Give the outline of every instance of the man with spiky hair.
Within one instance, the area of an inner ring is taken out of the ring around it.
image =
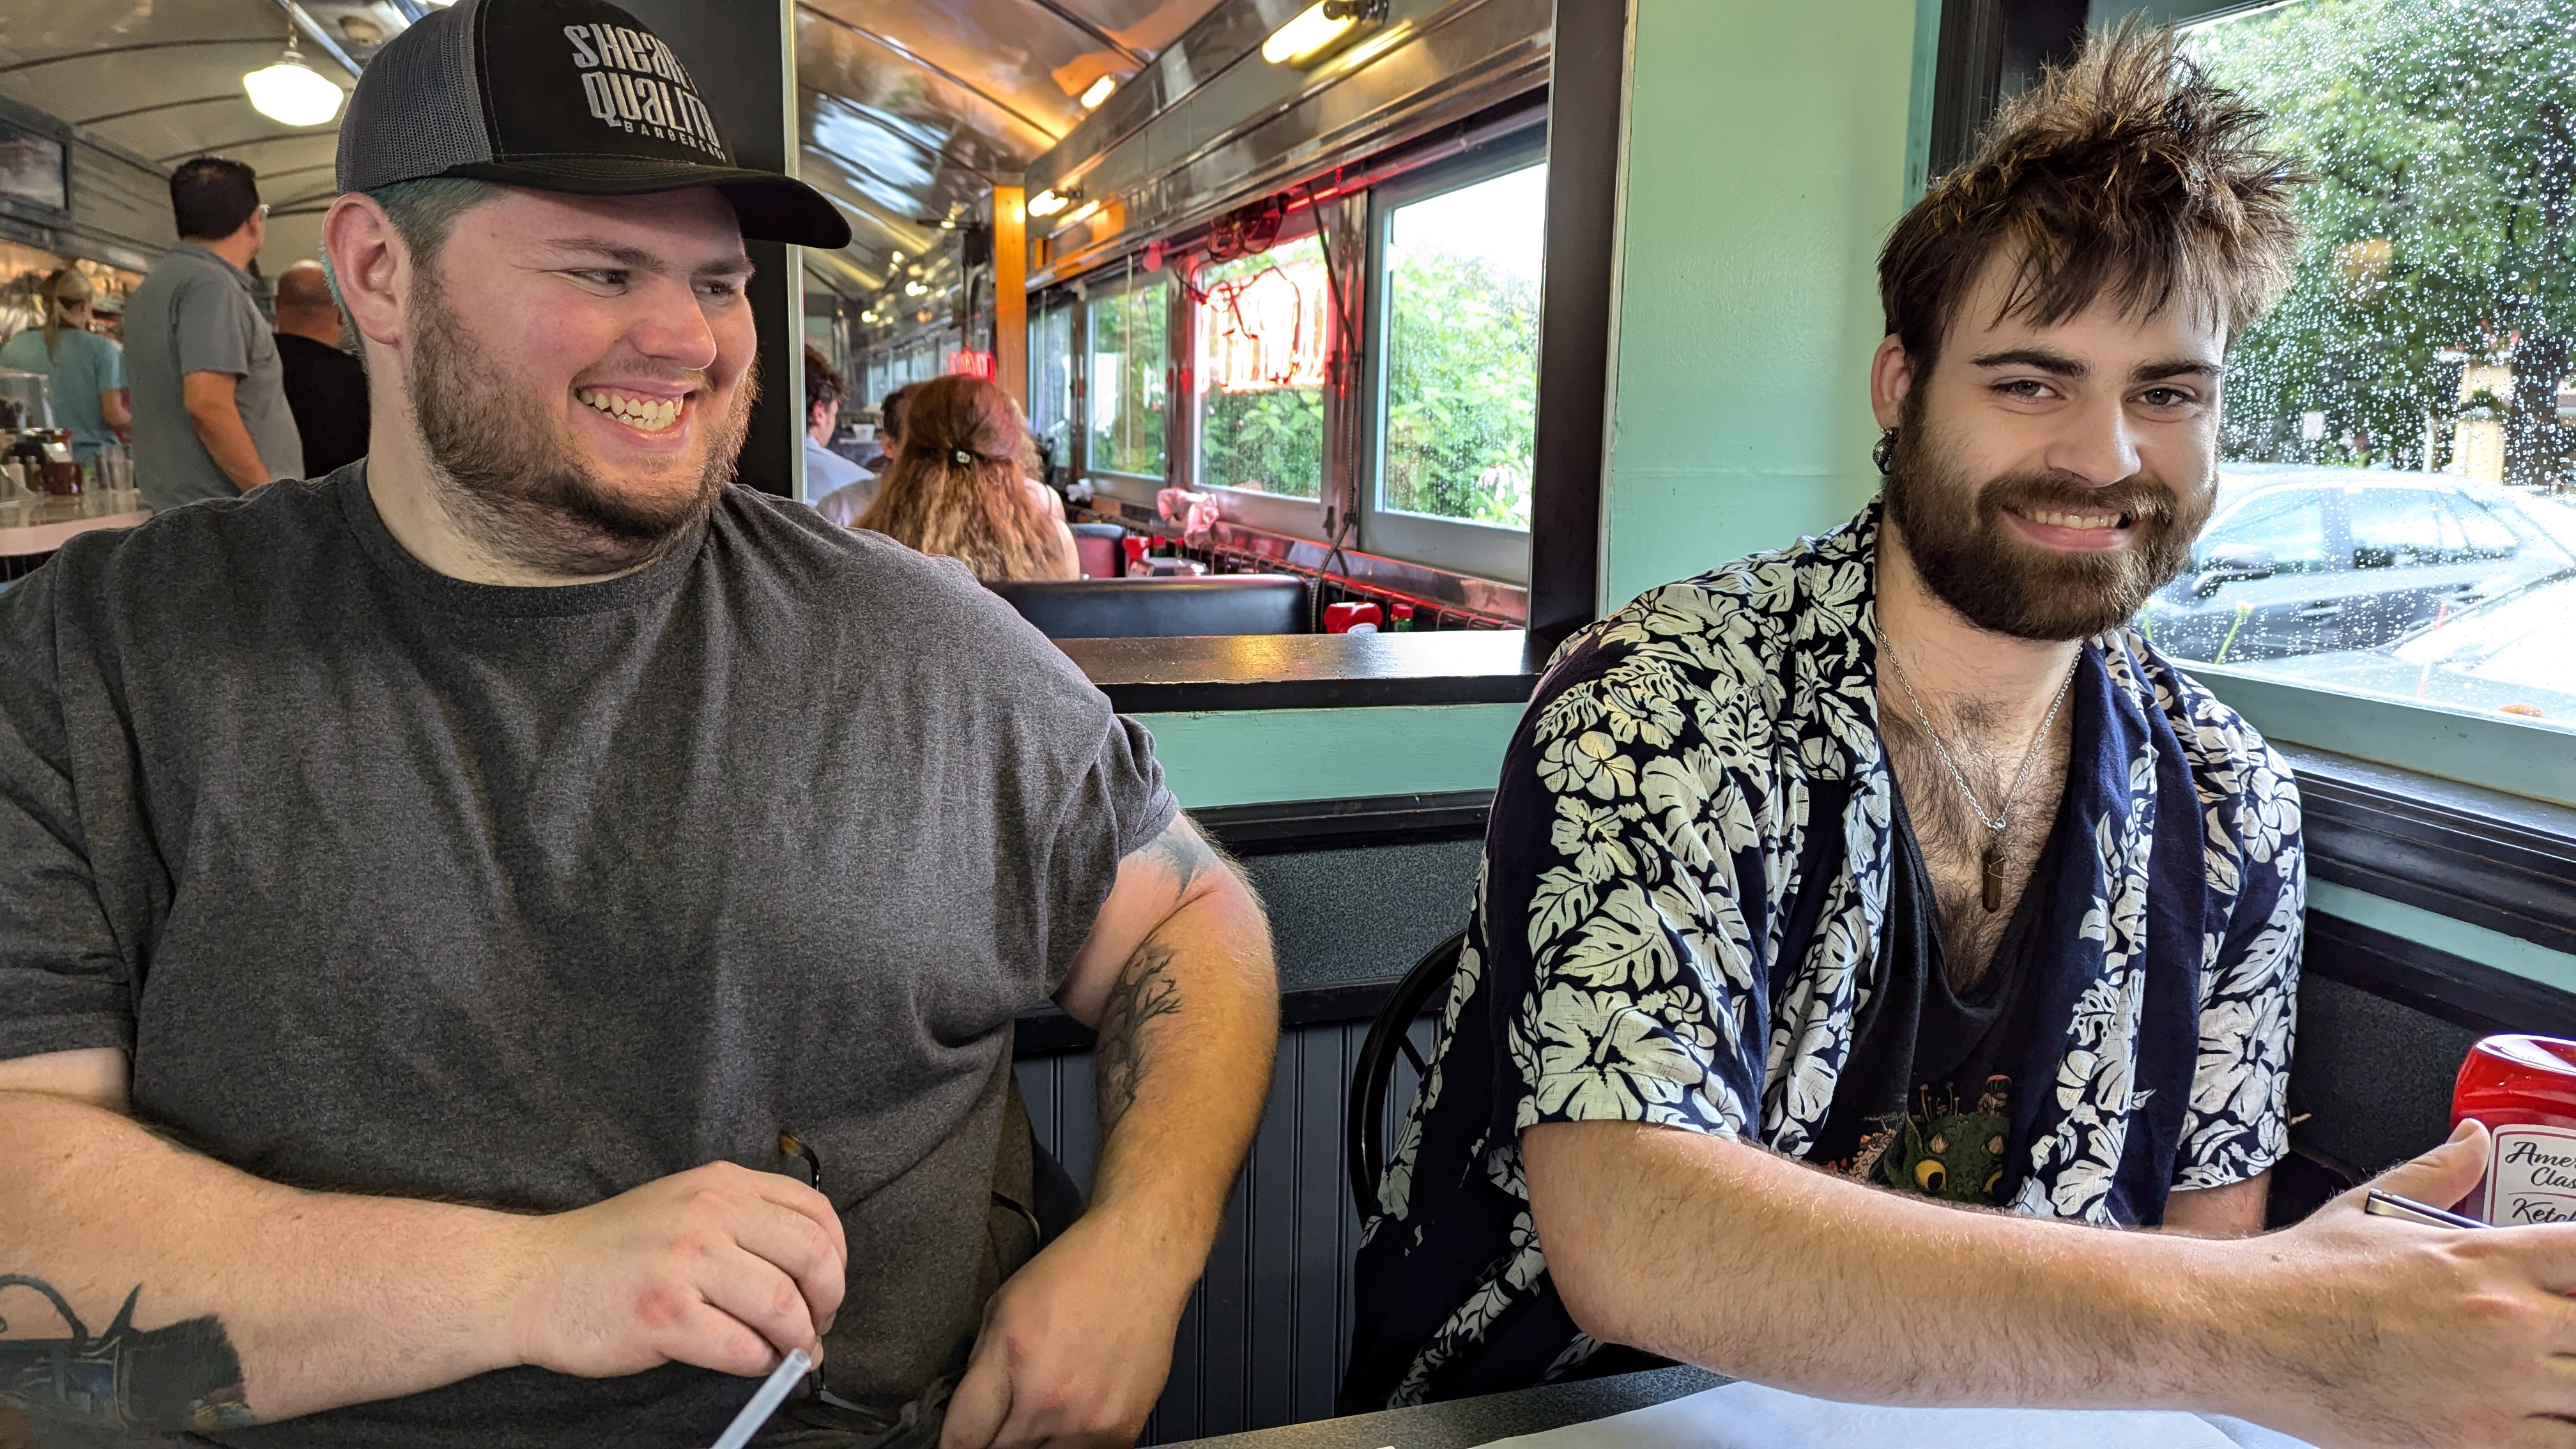
[[[1792,1390],[1873,1402],[2208,1408],[2337,1442],[2576,1442],[2576,1385],[2555,1356],[2576,1346],[2576,1226],[2451,1234],[2364,1217],[2356,1195],[2260,1242],[2272,1166],[2282,1157],[2304,894],[2298,794],[2287,767],[2253,730],[2127,626],[2140,602],[2177,573],[2212,506],[2225,355],[2286,280],[2293,175],[2257,142],[2263,118],[2208,82],[2163,33],[2123,30],[2023,97],[1893,231],[1879,263],[1888,334],[1870,370],[1883,496],[1837,530],[1650,592],[1571,641],[1548,670],[1508,754],[1493,807],[1476,910],[1426,1073],[1361,1250],[1348,1410],[1468,1395],[1668,1356]],[[2486,1143],[2474,1130],[2389,1175],[2390,1191],[2447,1205],[2476,1184]]]

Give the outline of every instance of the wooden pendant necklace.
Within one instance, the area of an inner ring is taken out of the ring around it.
[[[2068,693],[2077,669],[2072,666],[2061,684],[1996,812],[1990,817],[1929,719],[1927,712],[1892,650],[1882,637],[1880,649],[1912,705],[1920,725],[1971,810],[1989,834],[1981,862],[1981,897],[1984,910],[1990,913],[2000,910],[2004,885],[2002,849],[2008,824],[2006,812],[2015,798]],[[2080,667],[2080,650],[2075,664]]]

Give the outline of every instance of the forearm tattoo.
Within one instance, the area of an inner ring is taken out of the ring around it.
[[[1186,892],[1199,876],[1219,866],[1220,860],[1216,852],[1182,821],[1176,818],[1173,824],[1158,836],[1146,849],[1170,871],[1176,880],[1175,892]]]
[[[1146,1028],[1156,1019],[1177,1014],[1181,1009],[1180,985],[1171,972],[1172,949],[1149,938],[1126,963],[1110,990],[1102,1014],[1095,1057],[1096,1096],[1099,1119],[1104,1132],[1117,1123],[1134,1102],[1143,1078],[1151,1068],[1154,1046]]]
[[[246,1427],[258,1422],[247,1402],[241,1363],[219,1318],[207,1315],[148,1331],[136,1331],[131,1324],[142,1287],[135,1287],[106,1331],[93,1338],[65,1298],[46,1281],[23,1275],[0,1275],[0,1308],[14,1308],[15,1290],[29,1290],[45,1299],[69,1336],[50,1338],[0,1337],[0,1405],[32,1415],[38,1423],[69,1423],[87,1427],[160,1431],[201,1431]],[[9,1333],[8,1320],[0,1317],[0,1335]]]

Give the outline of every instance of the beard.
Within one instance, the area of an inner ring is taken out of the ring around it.
[[[732,478],[757,391],[756,379],[746,373],[727,412],[704,432],[704,449],[693,484],[679,488],[621,486],[602,478],[584,461],[561,420],[547,411],[537,390],[523,384],[456,321],[439,288],[425,276],[407,318],[416,343],[409,375],[410,401],[446,514],[477,546],[494,556],[533,571],[563,577],[600,577],[632,571],[660,557],[703,522]]]
[[[1887,512],[1920,576],[1935,595],[1978,628],[2026,640],[2055,642],[2090,638],[2122,625],[2152,594],[2179,574],[2215,502],[2214,479],[2189,495],[2144,472],[2103,487],[2058,474],[2009,473],[1975,485],[1923,417],[1920,389],[1909,396],[1884,489]],[[2078,552],[2045,549],[2018,536],[2002,515],[2052,509],[2079,512],[2117,511],[2125,516],[2137,537],[2116,551]]]

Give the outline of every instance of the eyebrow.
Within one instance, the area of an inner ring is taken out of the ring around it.
[[[575,236],[548,239],[546,246],[559,251],[586,254],[608,261],[619,267],[643,271],[669,271],[658,254],[598,237]],[[738,254],[697,267],[692,274],[700,279],[752,275],[757,268],[748,255]]]
[[[2023,366],[2071,379],[2083,379],[2092,372],[2089,364],[2047,348],[2027,347],[2008,349],[1975,357],[1971,364],[1981,368]],[[2130,371],[2131,382],[2144,382],[2184,376],[2199,376],[2217,380],[2224,371],[2218,364],[2192,357],[2172,357],[2139,364]]]

